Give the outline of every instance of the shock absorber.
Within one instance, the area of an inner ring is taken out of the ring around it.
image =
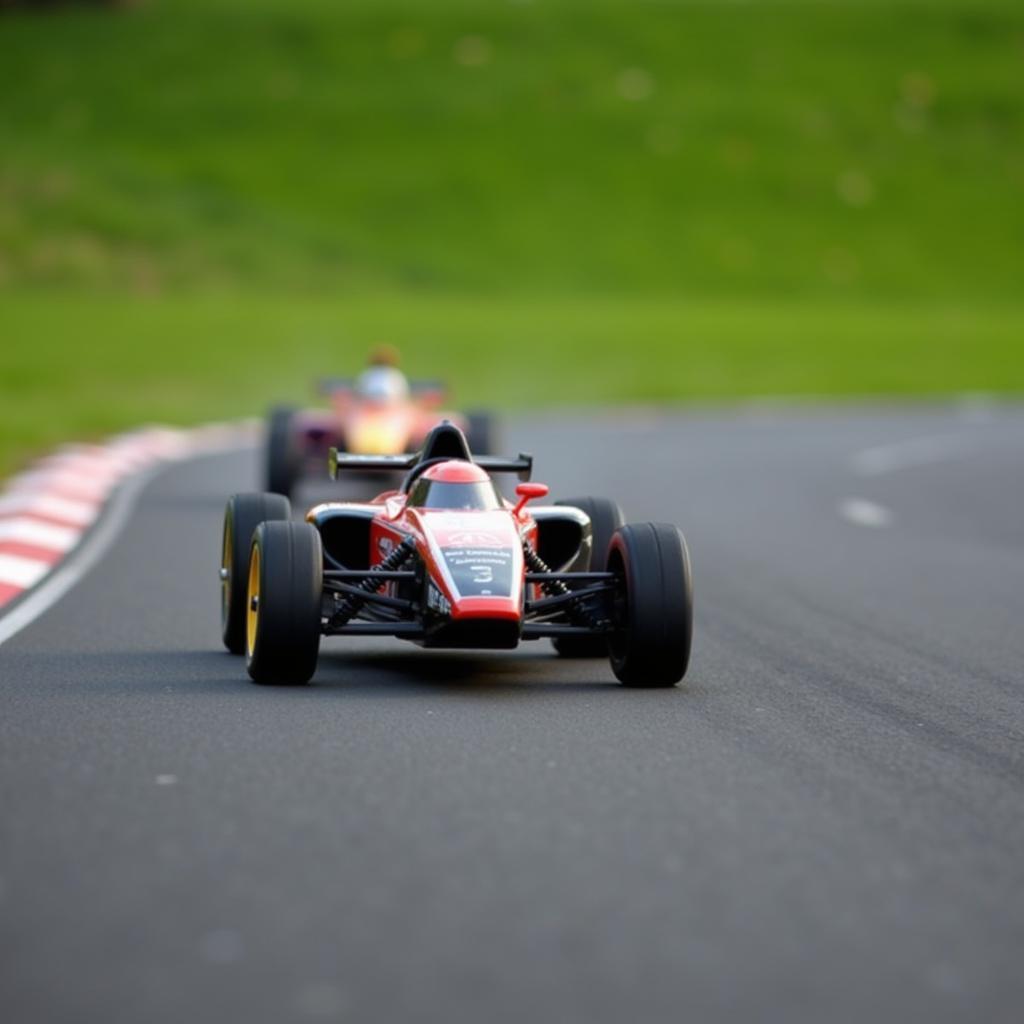
[[[379,589],[382,583],[379,579],[380,574],[399,570],[416,553],[416,540],[412,537],[407,537],[378,565],[368,570],[366,577],[356,587],[363,594],[349,594],[339,606],[330,620],[329,626],[334,627],[344,625],[356,615],[372,594]]]
[[[573,624],[599,629],[605,624],[586,604],[583,598],[574,601],[570,601],[566,607],[567,616]],[[527,540],[523,544],[524,558],[530,572],[549,574],[553,572]],[[541,589],[549,596],[561,596],[571,593],[570,589],[562,580],[545,580],[540,583]]]

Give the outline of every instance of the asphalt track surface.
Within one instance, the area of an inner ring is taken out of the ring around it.
[[[255,687],[219,644],[216,572],[224,495],[254,484],[251,453],[202,458],[166,469],[148,486],[113,548],[64,599],[0,649],[0,1015],[4,1022],[347,1021],[1021,1021],[1024,1005],[1024,408],[983,406],[901,410],[754,409],[661,416],[643,413],[510,423],[509,447],[536,451],[536,474],[562,496],[618,496],[632,519],[673,519],[685,528],[693,556],[697,604],[694,657],[686,684],[669,691],[625,691],[602,662],[559,662],[545,640],[501,655],[427,652],[395,640],[328,641],[313,685],[300,691]]]

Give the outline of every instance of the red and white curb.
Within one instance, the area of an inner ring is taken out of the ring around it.
[[[249,422],[213,424],[191,429],[148,427],[115,437],[103,444],[68,445],[8,481],[0,492],[0,609],[53,578],[99,520],[106,506],[129,480],[165,463],[253,444],[258,435],[258,423]]]

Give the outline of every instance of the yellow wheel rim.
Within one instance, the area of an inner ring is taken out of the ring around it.
[[[247,598],[246,636],[247,648],[247,654],[251,657],[254,650],[259,620],[259,591],[260,569],[260,550],[258,546],[253,546],[250,559]]]

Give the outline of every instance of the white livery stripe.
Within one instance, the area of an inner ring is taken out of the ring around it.
[[[26,588],[34,585],[50,570],[51,566],[44,562],[16,555],[0,553],[0,582]]]

